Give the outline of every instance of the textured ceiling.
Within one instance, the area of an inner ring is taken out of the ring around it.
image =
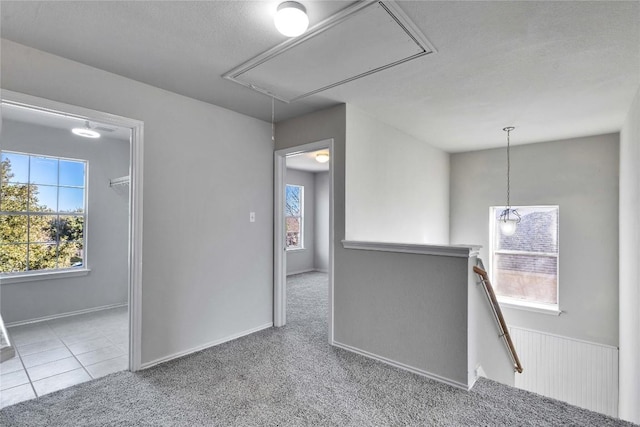
[[[287,103],[296,101],[306,97],[392,67],[428,54],[434,50],[424,36],[418,32],[393,2],[358,2],[321,23],[308,29],[304,35],[287,41],[230,71],[222,76]]]
[[[502,127],[513,124],[512,143],[517,144],[619,131],[640,82],[640,2],[530,1],[465,2],[401,1],[397,4],[434,45],[438,52],[290,104],[276,102],[276,120],[282,120],[342,102],[353,104],[368,114],[433,145],[454,152],[505,145]],[[221,78],[223,73],[286,40],[275,29],[271,20],[278,1],[144,2],[20,2],[2,1],[1,37],[267,121],[271,120],[271,101],[266,96]],[[303,0],[313,25],[325,19],[353,2]]]

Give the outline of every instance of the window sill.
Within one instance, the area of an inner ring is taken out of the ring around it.
[[[28,273],[30,274],[19,273],[3,275],[0,275],[0,284],[8,284],[26,282],[46,280],[59,279],[73,277],[85,276],[89,274],[91,270],[88,268],[84,268],[80,269],[71,269],[37,273]]]
[[[305,250],[305,248],[303,247],[299,248],[287,248],[286,251],[288,252],[292,252]]]
[[[534,312],[543,314],[559,316],[562,312],[557,305],[539,304],[538,303],[524,302],[507,298],[502,298],[498,297],[498,301],[501,308],[506,308],[522,310]]]

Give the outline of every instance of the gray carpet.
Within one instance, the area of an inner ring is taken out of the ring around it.
[[[326,274],[309,273],[291,277],[288,286],[288,326],[278,329],[272,328],[138,373],[122,372],[3,409],[0,413],[0,426],[132,426],[419,426],[485,426],[508,425],[533,426],[569,425],[592,426],[630,425],[614,419],[481,378],[471,392],[456,389],[329,346],[327,342],[327,301]]]

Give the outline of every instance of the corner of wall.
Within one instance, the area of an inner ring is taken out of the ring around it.
[[[619,265],[619,372],[625,372],[619,379],[619,417],[635,423],[640,423],[640,368],[637,362],[640,351],[640,315],[637,308],[640,303],[640,267],[637,262],[640,252],[640,222],[637,217],[640,206],[640,116],[640,87],[635,96],[620,134],[620,184]]]

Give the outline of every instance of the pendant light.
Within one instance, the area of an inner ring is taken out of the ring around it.
[[[278,6],[274,21],[275,25],[279,32],[288,37],[296,37],[304,33],[307,29],[309,24],[309,20],[306,12],[306,8],[300,3],[293,1],[285,1]]]
[[[510,132],[514,130],[514,127],[504,127],[503,131],[507,132],[507,204],[505,209],[501,213],[499,217],[499,226],[502,234],[506,236],[511,236],[516,232],[517,226],[521,219],[519,214],[516,209],[512,209],[510,203]]]

